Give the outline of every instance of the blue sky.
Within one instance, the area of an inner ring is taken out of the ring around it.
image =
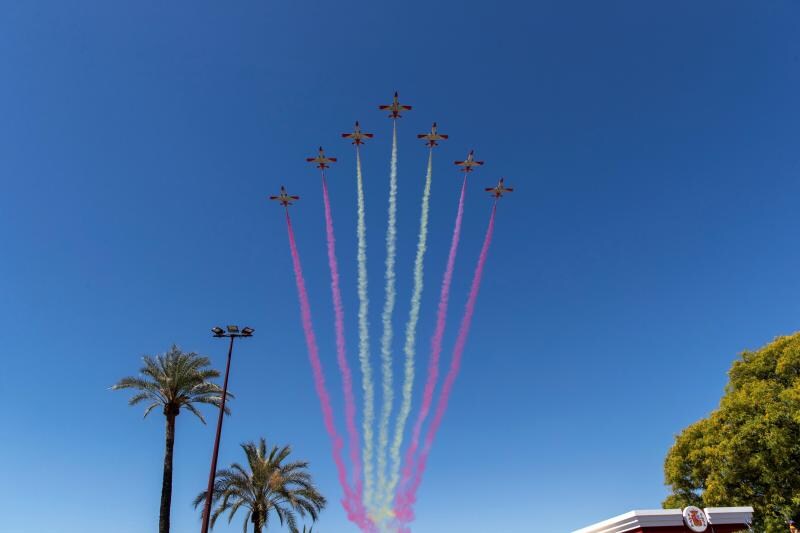
[[[420,366],[424,366],[460,182],[451,162],[473,147],[486,163],[470,183],[445,353],[450,349],[491,204],[478,191],[503,175],[518,191],[503,201],[464,365],[420,491],[414,532],[568,531],[631,509],[658,507],[665,494],[661,463],[675,433],[715,407],[736,353],[797,330],[800,307],[798,228],[800,9],[796,2],[474,2],[244,1],[109,2],[7,2],[0,7],[0,239],[0,318],[6,330],[0,390],[6,399],[0,529],[14,533],[38,531],[43,512],[58,533],[139,533],[157,528],[164,418],[126,407],[126,395],[107,390],[120,377],[137,372],[141,355],[163,352],[174,342],[224,363],[225,346],[208,335],[210,326],[232,322],[255,326],[256,336],[238,346],[230,382],[237,398],[225,427],[220,463],[241,460],[238,443],[264,436],[271,442],[292,444],[297,457],[308,459],[330,504],[318,526],[322,533],[353,531],[337,502],[340,493],[310,376],[281,211],[264,199],[283,183],[304,197],[293,213],[331,392],[342,407],[334,363],[332,319],[318,176],[302,161],[321,143],[341,162],[330,174],[351,359],[355,367],[355,186],[352,148],[338,137],[357,119],[377,137],[364,150],[374,327],[379,323],[391,122],[375,109],[397,89],[414,110],[401,120],[397,337],[405,320],[426,151],[414,137],[436,120],[451,139],[436,152],[426,287],[420,329]],[[189,504],[205,483],[214,430],[183,414],[178,420],[173,503],[173,532],[199,529],[199,517]],[[241,531],[239,520],[216,531]]]

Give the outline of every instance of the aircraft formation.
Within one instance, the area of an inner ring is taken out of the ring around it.
[[[430,132],[418,134],[416,138],[425,140],[425,145],[431,148],[438,146],[438,142],[449,139],[448,135],[439,133],[437,123],[433,122]],[[400,104],[398,92],[394,92],[393,103],[386,105],[380,105],[379,110],[390,110],[389,117],[393,119],[402,117],[401,113],[412,109],[412,106]],[[341,133],[341,137],[352,140],[353,145],[359,146],[364,144],[364,140],[374,138],[374,134],[362,132],[358,121],[356,121],[352,132]],[[319,146],[317,156],[306,158],[307,162],[314,163],[316,168],[323,170],[330,168],[330,164],[337,162],[337,158],[326,156],[323,148]],[[471,172],[476,168],[484,165],[485,161],[475,161],[474,156],[474,150],[470,150],[465,160],[461,161],[456,161],[453,163],[467,173]],[[299,196],[287,196],[285,186],[281,185],[281,194],[269,196],[270,200],[278,200],[281,206],[287,207],[294,204],[286,199],[299,200]],[[504,178],[500,178],[496,187],[484,189],[491,193],[494,198],[498,199],[508,192],[513,192],[513,188],[507,188],[503,186]]]
[[[320,169],[336,339],[336,361],[340,372],[344,398],[345,439],[338,433],[311,317],[311,310],[289,210],[301,197],[290,194],[282,184],[279,194],[268,197],[284,207],[304,332],[315,386],[322,410],[325,427],[333,444],[333,458],[344,494],[342,502],[349,519],[364,532],[407,533],[414,517],[413,508],[432,444],[447,406],[451,389],[458,373],[494,229],[497,201],[514,190],[500,178],[495,186],[484,189],[494,201],[486,233],[478,260],[450,362],[438,395],[434,394],[437,385],[451,285],[461,231],[468,177],[485,162],[475,159],[474,150],[470,150],[465,159],[452,162],[464,175],[448,258],[442,283],[423,394],[404,454],[401,453],[411,412],[416,360],[416,331],[420,316],[433,168],[433,149],[450,136],[439,132],[437,122],[432,123],[430,131],[416,135],[430,149],[423,195],[409,315],[406,323],[404,351],[405,360],[400,403],[392,433],[389,427],[394,406],[393,314],[396,297],[395,281],[397,188],[397,120],[413,106],[401,104],[395,91],[391,104],[377,106],[393,121],[388,216],[386,234],[385,295],[381,321],[384,330],[380,342],[381,406],[376,409],[369,330],[369,295],[367,283],[367,257],[364,189],[359,148],[375,135],[363,131],[357,120],[351,132],[342,133],[341,138],[349,140],[356,150],[358,266],[358,359],[361,371],[363,399],[361,433],[357,427],[353,378],[346,350],[345,320],[340,287],[332,213],[325,173],[338,158],[327,156],[322,147],[305,161]],[[343,454],[344,441],[351,466],[349,473]]]

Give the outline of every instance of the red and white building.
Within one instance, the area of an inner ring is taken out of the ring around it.
[[[733,533],[741,531],[747,531],[752,520],[753,507],[717,507],[701,509],[693,506],[685,509],[651,510],[635,510],[575,531],[572,533]]]

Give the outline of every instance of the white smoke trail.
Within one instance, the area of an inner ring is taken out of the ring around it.
[[[360,154],[357,145],[356,149],[357,161],[357,239],[358,243],[357,254],[357,288],[359,303],[358,319],[359,339],[359,358],[362,375],[362,384],[364,396],[363,415],[363,431],[364,445],[362,454],[363,460],[364,491],[363,501],[365,506],[369,508],[374,489],[373,455],[374,389],[369,351],[368,292],[365,214],[365,204]]]
[[[393,131],[390,170],[390,182],[388,216],[386,239],[387,252],[385,266],[385,301],[382,314],[383,332],[381,343],[382,375],[382,405],[378,431],[377,474],[377,492],[372,499],[372,510],[377,510],[376,505],[381,505],[381,495],[386,485],[387,451],[388,446],[389,422],[393,405],[393,397],[392,340],[393,342],[392,318],[396,297],[395,281],[396,231],[397,187],[397,148],[396,121],[393,121]]]
[[[432,176],[432,155],[433,151],[432,146],[429,155],[426,177],[422,200],[418,241],[414,269],[414,281],[408,321],[406,325],[404,350],[405,356],[405,367],[401,406],[396,421],[394,437],[390,451],[391,465],[388,484],[383,490],[381,503],[380,518],[391,518],[391,508],[393,504],[393,495],[399,480],[401,461],[401,450],[404,434],[404,428],[411,410],[412,394],[415,374],[416,332],[419,318],[424,281],[424,258],[427,247],[429,204]]]

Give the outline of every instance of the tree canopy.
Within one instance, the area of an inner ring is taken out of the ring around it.
[[[729,380],[718,408],[709,415],[684,429],[677,437],[665,460],[665,481],[672,491],[663,503],[665,508],[683,507],[687,505],[710,506],[752,505],[755,510],[754,529],[768,533],[787,531],[786,521],[797,516],[800,511],[800,332],[789,336],[779,337],[759,350],[743,352],[729,370]]]
[[[144,418],[154,409],[159,407],[163,408],[165,416],[177,416],[182,407],[196,416],[205,424],[205,419],[194,404],[210,404],[216,407],[221,406],[222,388],[209,380],[220,376],[220,372],[210,367],[210,359],[193,352],[183,352],[174,344],[167,353],[153,357],[147,355],[143,357],[144,366],[140,370],[140,375],[125,377],[112,387],[112,390],[133,389],[138,391],[129,401],[129,405],[133,406],[145,401],[149,403],[144,413]],[[234,395],[227,392],[228,399]]]
[[[163,472],[160,515],[159,522],[159,533],[169,533],[173,470],[173,459],[176,419],[182,408],[197,416],[204,425],[205,420],[195,404],[209,404],[219,408],[222,398],[222,388],[210,380],[219,377],[219,372],[210,367],[210,359],[193,352],[183,352],[174,344],[169,351],[156,357],[144,356],[140,375],[125,377],[113,386],[112,390],[132,389],[137,392],[129,399],[129,405],[136,405],[144,401],[148,404],[144,413],[145,417],[156,408],[161,408],[166,418],[165,453]],[[224,412],[229,413],[227,405]]]
[[[227,511],[229,524],[241,507],[244,511],[243,531],[247,532],[248,522],[253,524],[253,533],[259,533],[270,524],[270,518],[274,513],[281,525],[286,524],[292,533],[299,533],[296,513],[303,517],[309,516],[314,522],[327,502],[314,484],[305,461],[286,461],[292,450],[289,446],[268,448],[265,438],[261,438],[258,444],[252,442],[241,444],[247,459],[247,467],[234,462],[229,469],[217,470],[212,501],[217,505],[211,516],[211,528],[220,516]],[[194,501],[195,508],[205,501],[207,494],[205,490]]]

